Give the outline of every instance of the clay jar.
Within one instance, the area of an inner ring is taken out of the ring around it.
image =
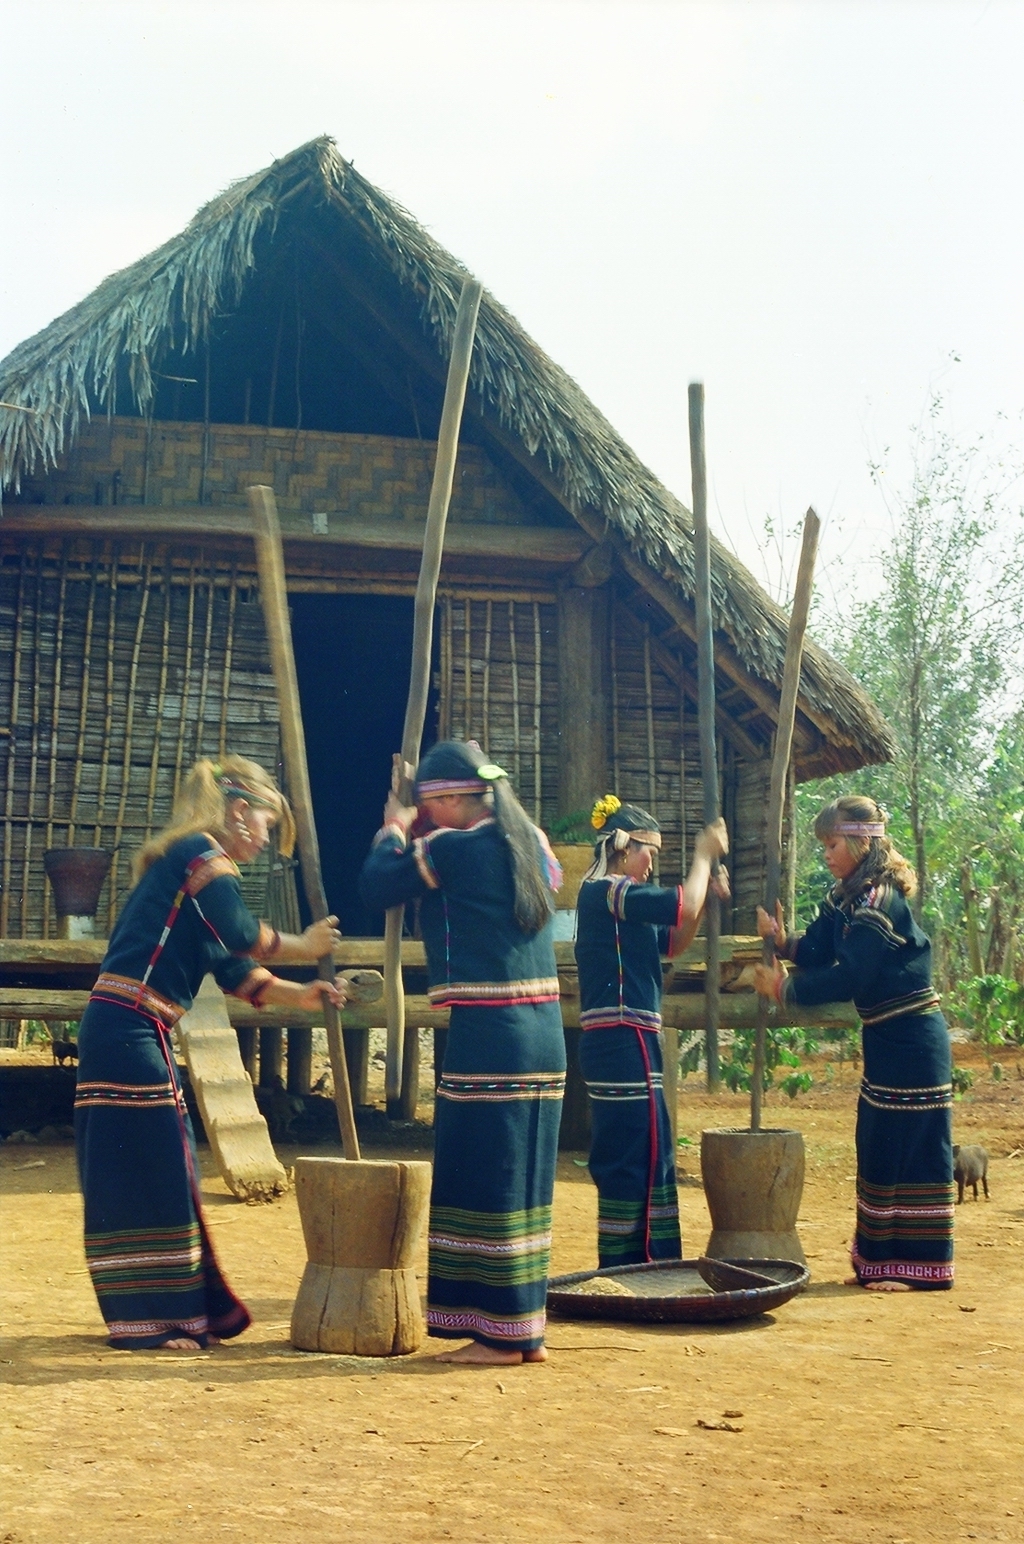
[[[802,1132],[769,1128],[754,1133],[748,1129],[720,1128],[702,1132],[701,1155],[703,1182],[713,1227],[706,1254],[715,1259],[778,1259],[807,1264],[796,1226],[803,1189],[805,1162]]]

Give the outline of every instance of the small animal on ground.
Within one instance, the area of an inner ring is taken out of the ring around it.
[[[953,1145],[954,1169],[954,1176],[958,1189],[958,1204],[963,1203],[965,1187],[970,1185],[976,1202],[978,1199],[978,1185],[980,1181],[983,1186],[986,1200],[990,1199],[987,1178],[988,1153],[981,1145]]]
[[[54,1064],[63,1066],[67,1060],[77,1061],[78,1053],[76,1044],[73,1040],[53,1039],[51,1043],[51,1048]]]
[[[282,1077],[274,1077],[273,1084],[269,1092],[261,1089],[258,1104],[267,1121],[272,1141],[286,1141],[294,1139],[293,1121],[306,1110],[302,1099],[289,1094],[286,1089]]]

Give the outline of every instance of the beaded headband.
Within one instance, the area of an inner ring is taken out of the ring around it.
[[[431,799],[459,793],[484,793],[489,785],[481,779],[472,778],[470,779],[444,779],[427,781],[416,785],[416,794],[419,799]]]
[[[274,802],[257,795],[249,789],[236,783],[229,776],[221,775],[218,779],[218,787],[227,799],[242,799],[252,806],[277,810],[277,806]]]
[[[476,777],[462,779],[448,778],[423,781],[416,784],[416,794],[419,799],[431,799],[459,793],[482,793],[487,791],[496,781],[507,777],[507,773],[495,763],[484,763],[476,769]]]
[[[851,821],[839,823],[833,828],[836,833],[849,836],[880,837],[885,836],[885,825],[881,822],[855,822]]]

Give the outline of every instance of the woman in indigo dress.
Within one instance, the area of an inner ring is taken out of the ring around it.
[[[471,743],[441,742],[425,754],[415,774],[416,809],[404,808],[392,794],[385,809],[385,821],[362,871],[361,888],[366,905],[379,911],[418,898],[432,1004],[450,1009],[450,1027],[435,1109],[435,1153],[430,1213],[427,1324],[430,1335],[471,1341],[438,1360],[484,1363],[543,1361],[552,1199],[566,1061],[553,945],[551,894],[561,875],[542,834],[526,819],[504,772]]]
[[[823,846],[825,863],[836,880],[806,934],[787,937],[780,905],[775,920],[758,908],[761,937],[774,936],[777,954],[795,963],[796,971],[787,977],[781,967],[756,966],[756,989],[780,1002],[808,1006],[852,999],[862,1022],[864,1071],[856,1124],[857,1174],[856,1233],[850,1253],[855,1274],[848,1284],[875,1290],[948,1289],[953,1281],[953,1192],[951,1051],[948,1031],[931,978],[931,943],[916,923],[907,900],[916,890],[916,875],[885,834],[885,815],[868,796],[844,796],[820,811],[814,831]]]
[[[338,935],[334,916],[309,928],[300,938],[285,937],[250,914],[241,897],[237,864],[251,861],[265,847],[271,825],[279,826],[281,852],[289,854],[295,837],[290,809],[271,779],[256,763],[228,755],[219,762],[199,760],[185,779],[168,828],[143,846],[135,862],[135,885],[119,916],[78,1033],[79,1067],[75,1112],[77,1157],[84,1199],[85,1247],[88,1266],[112,1346],[131,1350],[161,1348],[197,1350],[244,1331],[251,1319],[228,1286],[216,1261],[201,1208],[196,1151],[169,1037],[175,1023],[189,1008],[206,972],[212,973],[224,991],[259,1005],[276,1004],[313,1011],[325,996],[339,1005],[345,992],[320,980],[304,985],[278,979],[264,966],[285,946],[313,962],[329,951]]]
[[[726,829],[721,819],[698,834],[692,867],[683,885],[664,887],[649,883],[655,855],[663,841],[658,823],[647,811],[608,795],[596,802],[591,820],[598,834],[594,862],[584,877],[577,904],[576,958],[579,971],[581,1014],[580,1064],[591,1101],[593,1133],[588,1167],[598,1190],[598,1254],[600,1267],[640,1263],[682,1255],[672,1131],[664,1094],[661,1036],[662,956],[679,954],[694,938],[712,882],[722,897],[729,894],[724,870],[712,881],[712,866],[729,851]]]

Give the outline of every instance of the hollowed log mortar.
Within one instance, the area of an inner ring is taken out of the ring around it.
[[[778,1259],[807,1264],[796,1226],[804,1182],[805,1162],[802,1133],[794,1130],[766,1129],[755,1132],[744,1129],[718,1128],[703,1131],[701,1145],[702,1178],[713,1227],[705,1255],[718,1259]]]
[[[291,1339],[296,1349],[367,1356],[390,1356],[412,1352],[421,1345],[425,1332],[415,1272],[415,1258],[429,1207],[431,1164],[421,1161],[404,1162],[302,1157],[296,1160],[294,1181],[308,1258],[292,1314]]]

